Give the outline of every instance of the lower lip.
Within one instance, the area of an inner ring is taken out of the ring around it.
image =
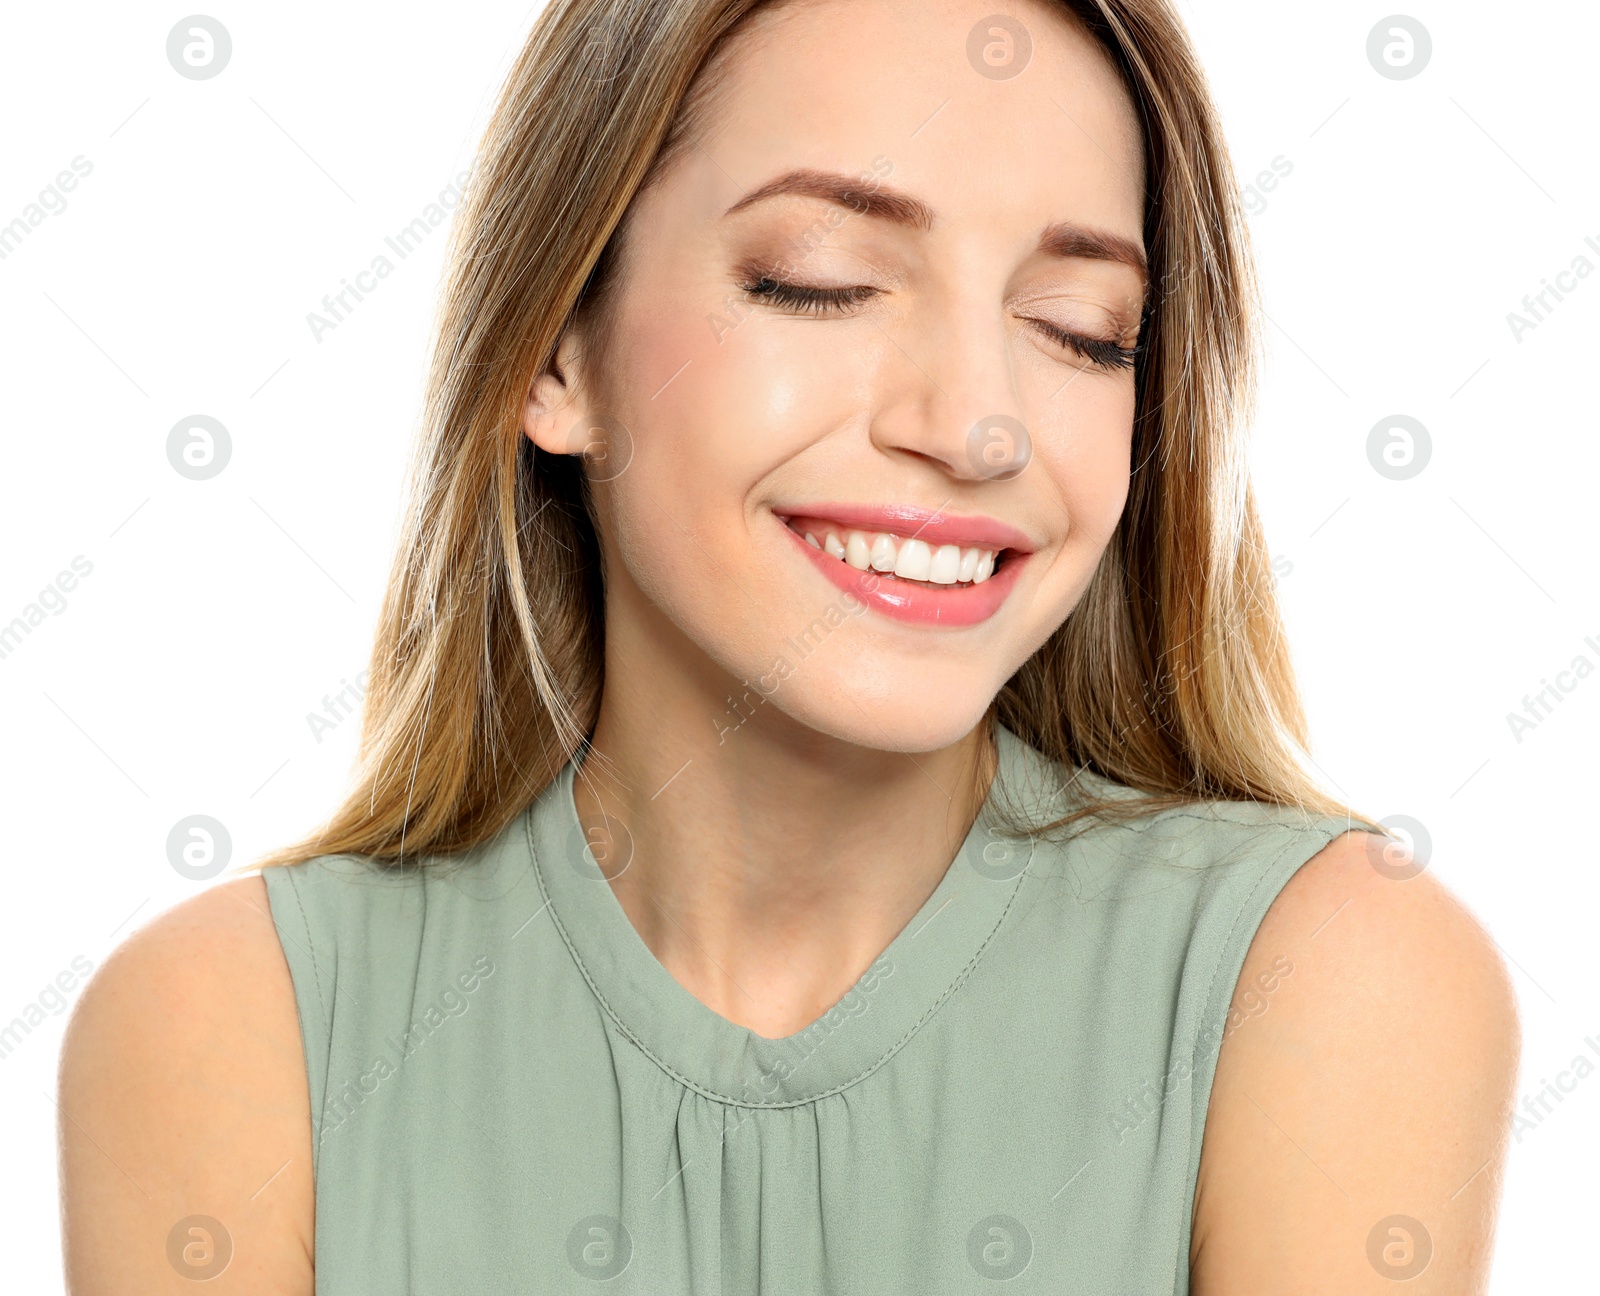
[[[1018,580],[1028,555],[1010,550],[1001,566],[989,579],[979,584],[944,587],[888,578],[885,574],[872,569],[863,572],[815,547],[779,519],[779,524],[826,579],[844,592],[852,594],[869,607],[889,617],[912,624],[957,627],[973,625],[986,620],[998,610]]]

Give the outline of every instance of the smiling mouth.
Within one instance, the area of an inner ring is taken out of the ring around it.
[[[811,546],[857,571],[877,573],[881,578],[934,590],[966,589],[986,582],[1004,565],[1012,550],[950,544],[936,544],[911,536],[902,536],[889,532],[847,527],[827,519],[797,515],[784,519],[787,526]]]

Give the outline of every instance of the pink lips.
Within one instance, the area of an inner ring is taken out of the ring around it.
[[[904,506],[873,506],[818,503],[784,510],[778,517],[784,529],[805,556],[831,584],[892,619],[916,624],[961,627],[979,623],[994,615],[1014,587],[1034,546],[1024,533],[993,518],[953,516]],[[902,580],[874,570],[861,571],[815,547],[786,524],[789,517],[819,518],[838,522],[842,528],[887,532],[899,538],[916,537],[935,547],[945,544],[1005,550],[993,575],[982,584],[946,587]]]
[[[862,505],[815,503],[782,510],[779,514],[781,521],[793,517],[813,517],[836,521],[846,528],[890,533],[901,538],[919,538],[936,547],[945,544],[996,550],[1011,549],[1021,554],[1031,553],[1035,547],[1026,535],[1018,529],[986,516],[965,517],[898,505]]]

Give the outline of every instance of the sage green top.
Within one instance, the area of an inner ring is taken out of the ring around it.
[[[1294,966],[1283,956],[1231,1005],[1245,953],[1267,908],[1298,866],[1352,824],[1254,803],[1212,802],[1097,827],[1061,843],[996,829],[999,801],[1058,816],[1083,789],[1136,794],[1052,763],[1001,726],[999,773],[977,820],[934,892],[849,992],[819,1020],[789,1038],[765,1039],[708,1009],[665,970],[633,927],[589,854],[573,801],[573,763],[492,842],[459,859],[398,871],[347,856],[264,870],[274,918],[294,980],[311,1091],[315,1156],[317,1292],[337,1296],[488,1296],[605,1290],[649,1296],[918,1296],[987,1290],[986,1280],[1008,1280],[1011,1293],[1185,1293],[1193,1197],[1214,1063],[1225,1031],[1266,1007]]]

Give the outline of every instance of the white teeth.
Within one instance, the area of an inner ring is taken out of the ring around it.
[[[813,531],[803,532],[806,542],[860,571],[874,570],[908,580],[945,585],[982,583],[993,574],[998,551],[946,544],[935,547],[915,537],[902,538],[884,532],[867,532],[851,529],[841,532],[829,529],[821,542]]]
[[[850,530],[847,534],[845,561],[857,570],[866,571],[870,565],[870,546],[862,532]]]
[[[932,560],[932,552],[927,542],[914,538],[908,538],[900,543],[893,569],[895,574],[903,578],[928,581]]]
[[[941,545],[933,554],[927,579],[933,583],[952,584],[956,582],[961,560],[961,549],[954,545]]]

